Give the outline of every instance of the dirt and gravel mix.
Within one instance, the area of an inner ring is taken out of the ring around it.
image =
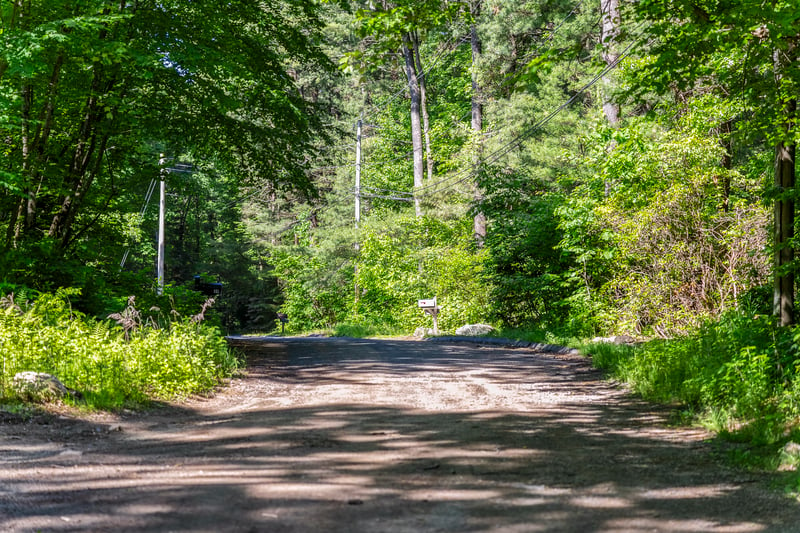
[[[580,355],[487,345],[390,340],[241,338],[231,340],[248,351],[248,371],[211,398],[197,398],[145,412],[80,416],[70,411],[27,419],[9,414],[0,415],[0,531],[367,532],[800,532],[800,504],[767,487],[767,477],[728,469],[715,459],[708,435],[703,430],[669,427],[667,410],[641,402],[601,376]]]

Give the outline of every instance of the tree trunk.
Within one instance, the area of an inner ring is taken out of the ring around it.
[[[428,180],[431,181],[433,176],[433,169],[434,163],[432,155],[430,136],[430,124],[427,106],[426,88],[427,84],[427,74],[422,67],[420,52],[420,45],[418,33],[415,30],[412,34],[413,53],[415,60],[415,67],[419,83],[420,93],[420,104],[422,117],[425,152],[425,160]]]
[[[31,147],[32,160],[27,173],[29,187],[24,225],[26,231],[34,227],[37,215],[37,200],[42,184],[41,169],[46,164],[48,146],[54,120],[55,103],[59,78],[64,61],[64,54],[60,53],[53,66],[49,83],[46,101],[39,115],[36,130]]]
[[[52,236],[61,236],[60,247],[62,250],[67,248],[72,242],[73,227],[78,210],[89,191],[95,179],[99,173],[109,138],[109,134],[104,134],[100,142],[99,149],[95,149],[97,140],[93,139],[91,144],[90,153],[96,151],[93,167],[90,172],[88,168],[84,168],[81,179],[74,191],[74,194],[62,205],[62,209],[57,216],[61,215],[60,226],[57,232],[52,234]]]
[[[601,0],[601,37],[602,57],[607,66],[611,66],[619,60],[616,43],[620,30],[620,17],[619,0]],[[611,126],[615,126],[619,123],[620,111],[620,105],[612,99],[611,95],[613,86],[613,82],[607,74],[602,77],[603,105],[604,115]]]
[[[794,235],[795,213],[794,191],[795,181],[795,145],[790,141],[781,141],[776,145],[775,156],[775,185],[779,192],[779,197],[775,200],[774,211],[774,289],[773,314],[778,317],[781,326],[788,326],[794,324],[794,292],[795,288],[794,275],[791,269],[794,258],[794,249],[791,241]],[[793,117],[796,108],[796,101],[791,101],[788,110]]]
[[[98,95],[108,93],[113,89],[116,80],[114,75],[103,87],[102,78],[102,66],[95,62],[90,94],[86,101],[83,121],[81,125],[69,169],[65,186],[69,192],[59,198],[60,208],[53,217],[48,232],[48,236],[60,240],[62,250],[70,242],[71,226],[75,219],[79,207],[90,188],[99,170],[109,138],[109,133],[101,131],[104,114],[98,109]]]
[[[402,53],[404,57],[409,88],[410,102],[412,145],[413,152],[414,196],[415,212],[416,216],[422,216],[420,199],[416,190],[423,186],[423,162],[422,131],[420,109],[421,103],[419,85],[413,55],[410,48],[411,40],[409,34],[404,34],[403,39]]]
[[[730,209],[730,197],[731,185],[730,172],[732,168],[732,151],[733,149],[731,136],[733,124],[733,120],[725,120],[720,127],[720,143],[724,150],[721,160],[721,167],[725,170],[725,174],[721,178],[721,187],[722,193],[723,211],[727,213]]]
[[[482,153],[482,96],[477,74],[477,69],[482,51],[482,44],[474,21],[469,31],[470,36],[472,56],[471,81],[472,92],[471,99],[471,127],[476,143],[474,160],[473,164],[476,177],[480,168]],[[478,211],[473,217],[473,233],[478,246],[482,246],[485,240],[487,219],[483,212]],[[470,7],[473,18],[475,21],[479,17],[481,8],[482,0],[473,0]],[[475,182],[475,203],[479,205],[483,201],[484,197],[480,184]]]
[[[778,318],[781,326],[788,326],[794,324],[795,283],[793,270],[794,250],[793,242],[795,219],[795,162],[796,148],[793,129],[797,120],[797,110],[796,89],[791,82],[787,82],[785,72],[797,59],[794,43],[790,43],[789,53],[778,49],[773,50],[773,63],[778,99],[784,101],[782,121],[778,131],[779,139],[776,144],[774,166],[775,184],[778,194],[775,200],[774,211],[774,285],[773,314]]]
[[[33,184],[31,180],[31,173],[33,145],[33,139],[31,136],[31,113],[33,105],[33,85],[28,81],[22,86],[21,101],[22,99],[21,121],[22,133],[21,138],[22,172],[24,191],[24,198],[20,202],[17,214],[14,218],[15,222],[15,227],[13,233],[13,246],[16,246],[21,238],[27,226],[29,219],[27,211],[33,198]]]
[[[10,219],[7,228],[5,242],[5,249],[9,249],[15,247],[16,244],[15,239],[15,231],[20,210],[12,207],[10,214]],[[20,200],[21,202],[25,200]]]

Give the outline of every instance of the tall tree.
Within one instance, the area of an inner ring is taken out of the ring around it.
[[[477,21],[481,14],[482,0],[471,0],[470,5],[470,16],[471,20],[470,29],[471,59],[471,128],[476,143],[475,166],[474,172],[479,172],[482,150],[483,110],[482,93],[478,75],[478,66],[480,62],[482,50],[482,43],[478,32]],[[473,232],[478,243],[481,247],[486,237],[486,215],[480,210],[473,216]],[[483,195],[480,189],[480,185],[476,182],[476,204],[480,205],[483,199]]]
[[[408,82],[410,105],[411,131],[414,177],[414,190],[422,188],[424,171],[423,164],[423,149],[421,116],[422,98],[418,73],[415,63],[415,53],[412,49],[414,45],[409,34],[405,33],[402,37],[402,53],[405,64],[405,71]],[[422,215],[420,199],[415,192],[414,198],[415,212],[418,217]]]
[[[305,168],[315,130],[321,130],[322,119],[313,103],[302,97],[287,69],[292,60],[330,70],[329,62],[318,49],[313,33],[321,27],[314,2],[288,2],[283,0],[227,2],[223,8],[213,1],[166,0],[161,2],[93,0],[78,3],[47,0],[6,0],[0,3],[0,144],[3,154],[0,206],[8,248],[44,235],[62,255],[104,217],[103,211],[129,185],[117,177],[119,170],[133,167],[141,146],[154,142],[218,161],[222,168],[250,181],[271,181],[313,193]]]
[[[798,61],[798,47],[800,43],[800,9],[795,1],[775,0],[766,3],[753,0],[727,0],[723,2],[699,2],[687,0],[647,0],[636,4],[636,14],[648,24],[647,30],[653,37],[653,56],[643,68],[640,80],[647,80],[646,88],[668,91],[675,87],[692,88],[710,78],[716,79],[728,94],[740,95],[743,99],[741,104],[749,117],[748,131],[763,132],[767,141],[774,146],[775,185],[771,193],[774,209],[774,312],[783,326],[794,323],[794,216],[796,191],[794,162],[796,138],[798,133],[796,100],[800,87],[800,65]]]
[[[427,0],[423,2],[408,0],[396,0],[392,2],[384,1],[379,4],[370,2],[368,6],[357,11],[357,17],[362,35],[376,40],[377,44],[375,51],[380,56],[387,52],[399,52],[408,86],[410,104],[411,136],[413,157],[414,189],[422,188],[424,181],[426,159],[428,176],[432,177],[434,164],[430,138],[430,122],[427,109],[427,76],[422,66],[420,34],[453,19],[462,6],[462,2],[443,0]],[[415,194],[415,211],[419,217],[422,213],[419,195]]]
[[[427,87],[427,73],[423,67],[420,50],[421,46],[419,31],[413,31],[410,35],[413,46],[413,52],[419,85],[420,93],[420,105],[422,117],[423,132],[423,136],[425,148],[425,161],[428,181],[433,178],[434,161],[432,155],[430,125],[430,117],[428,108]]]

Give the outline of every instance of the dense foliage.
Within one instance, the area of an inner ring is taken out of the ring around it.
[[[237,368],[238,362],[215,327],[203,323],[205,308],[197,315],[182,318],[179,313],[152,309],[146,314],[137,309],[133,297],[125,309],[112,315],[116,323],[92,319],[73,309],[70,304],[70,291],[61,291],[54,295],[42,295],[33,303],[15,301],[13,296],[5,297],[0,304],[0,342],[2,346],[2,366],[0,372],[0,400],[13,398],[12,380],[19,371],[34,370],[57,376],[66,386],[79,392],[88,406],[108,408],[147,403],[151,399],[170,399],[210,390]]]
[[[305,67],[324,75],[331,65],[316,43],[315,32],[321,24],[313,4],[281,1],[253,2],[170,1],[151,2],[5,0],[0,5],[0,225],[3,254],[0,260],[4,281],[50,290],[70,285],[83,288],[83,298],[77,304],[91,313],[109,312],[108,302],[96,301],[106,294],[140,292],[140,280],[118,275],[121,257],[130,257],[126,272],[152,267],[155,214],[142,206],[160,172],[167,182],[169,195],[170,266],[167,281],[184,283],[195,274],[236,275],[258,285],[269,281],[256,273],[258,257],[247,256],[237,225],[243,186],[315,193],[304,168],[322,127],[324,100],[303,95],[296,72]],[[159,168],[161,152],[165,154],[169,173]],[[248,304],[241,300],[233,316]]]
[[[778,328],[774,319],[763,315],[754,316],[740,311],[730,311],[719,320],[707,323],[691,335],[668,339],[658,339],[636,346],[605,344],[588,345],[583,349],[592,356],[593,363],[617,378],[628,382],[636,392],[646,399],[677,406],[678,420],[682,422],[701,420],[708,427],[719,432],[726,441],[740,441],[742,445],[724,446],[733,460],[749,468],[796,469],[797,459],[783,452],[786,443],[796,442],[800,435],[796,422],[800,412],[800,367],[798,363],[800,332],[797,327]],[[783,480],[787,490],[796,493],[800,488],[800,480],[795,471]]]
[[[597,6],[557,3],[485,1],[410,6],[403,2],[382,4],[349,2],[344,11],[328,6],[337,26],[352,12],[351,25],[362,39],[342,38],[330,25],[325,32],[342,58],[344,82],[358,85],[362,96],[341,99],[366,126],[361,143],[360,194],[362,227],[356,232],[345,207],[353,198],[355,147],[348,131],[320,183],[329,194],[311,205],[291,203],[273,212],[273,221],[295,214],[297,224],[285,233],[262,240],[284,288],[285,306],[298,330],[357,320],[410,330],[425,319],[414,307],[416,298],[446,295],[436,283],[443,274],[419,255],[442,255],[438,244],[452,238],[450,227],[466,227],[477,212],[488,218],[488,233],[477,241],[464,230],[453,244],[476,268],[459,268],[466,276],[458,281],[467,294],[486,295],[462,315],[463,305],[442,312],[444,321],[489,321],[501,327],[546,328],[568,334],[620,333],[667,337],[688,332],[759,294],[771,275],[769,215],[764,202],[771,200],[770,136],[761,134],[745,95],[725,96],[732,72],[720,70],[718,77],[693,68],[707,63],[670,61],[658,37],[647,40],[647,34],[663,31],[654,9],[622,10],[615,35],[616,61],[602,68],[609,42],[598,40]],[[418,40],[418,73],[425,86],[422,115],[427,116],[425,158],[434,162],[421,188],[416,179],[412,119],[402,98],[406,83],[403,39]],[[413,199],[422,203],[421,217],[441,221],[427,228],[427,242],[405,234]],[[600,104],[613,98],[622,109],[621,120],[610,123]],[[475,132],[469,124],[476,97],[483,108],[483,130]],[[482,41],[486,53],[476,55],[467,49],[470,24]],[[683,72],[672,86],[652,74],[656,67]],[[256,237],[267,220],[250,220]],[[723,62],[723,52],[710,46],[708,54]],[[612,70],[614,90],[600,83]]]

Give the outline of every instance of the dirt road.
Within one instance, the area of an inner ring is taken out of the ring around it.
[[[94,416],[88,419],[62,415],[25,421],[6,415],[0,422],[0,531],[376,532],[800,532],[800,505],[765,488],[759,477],[728,470],[713,460],[703,431],[666,428],[664,412],[637,401],[607,382],[580,357],[490,346],[421,342],[327,339],[261,339],[246,341],[251,359],[248,373],[212,398],[193,400],[146,413]]]

